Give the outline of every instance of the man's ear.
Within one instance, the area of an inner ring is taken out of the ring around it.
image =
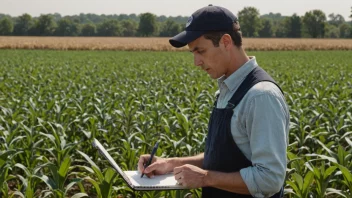
[[[231,46],[232,48],[232,44],[233,45],[231,36],[228,34],[224,34],[221,39],[220,42],[221,43],[223,44],[226,49],[230,49]]]

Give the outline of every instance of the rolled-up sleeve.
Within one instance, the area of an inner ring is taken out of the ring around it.
[[[240,173],[252,196],[257,197],[270,197],[279,191],[283,185],[285,177],[287,161],[286,154],[288,139],[289,112],[283,97],[278,96],[269,92],[270,93],[263,93],[252,98],[252,99],[248,104],[248,110],[245,121],[245,127],[248,134],[252,154],[251,158],[252,166],[240,170]]]

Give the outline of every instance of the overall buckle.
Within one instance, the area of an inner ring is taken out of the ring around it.
[[[228,101],[228,105],[227,103],[226,109],[234,109],[236,106],[233,104],[229,102]]]

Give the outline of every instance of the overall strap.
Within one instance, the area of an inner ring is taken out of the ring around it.
[[[256,84],[263,81],[268,81],[274,83],[280,90],[283,93],[282,89],[281,89],[271,76],[264,71],[261,67],[257,66],[247,75],[245,79],[241,84],[232,97],[228,102],[226,108],[229,108],[234,109],[240,102],[248,91],[250,89]]]

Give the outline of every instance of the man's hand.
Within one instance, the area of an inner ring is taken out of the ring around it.
[[[170,168],[171,169],[167,159],[154,156],[152,161],[150,165],[145,169],[144,168],[144,163],[145,165],[148,161],[150,157],[150,155],[149,154],[145,154],[140,156],[138,164],[138,171],[141,173],[143,173],[149,177],[149,178],[154,176],[155,175],[162,175],[171,172]]]
[[[188,188],[197,188],[204,187],[206,186],[205,179],[208,173],[208,171],[202,169],[196,166],[190,165],[191,164],[187,164],[182,166],[174,168],[174,174],[175,178],[179,184]]]

